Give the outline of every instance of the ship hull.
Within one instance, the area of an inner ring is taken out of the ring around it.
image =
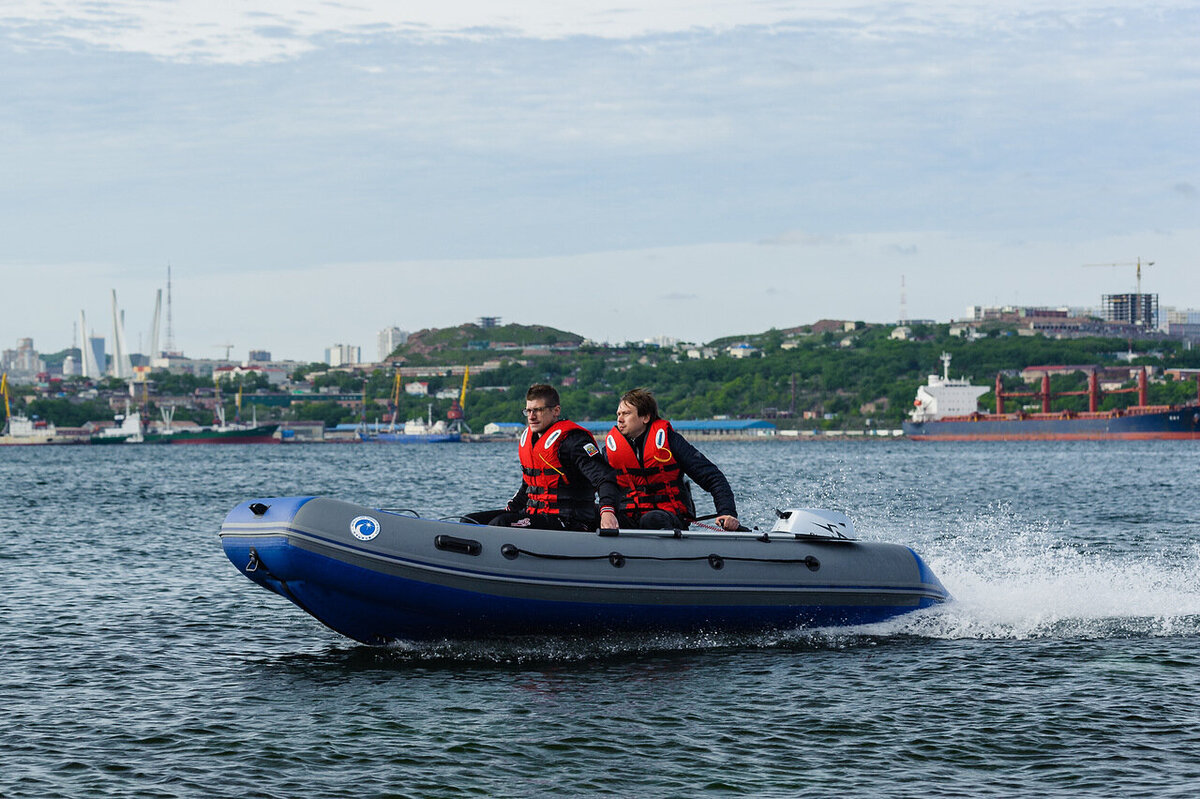
[[[76,439],[70,439],[54,436],[14,437],[0,436],[0,446],[33,446],[50,445],[54,446],[87,443]]]
[[[974,416],[923,422],[906,421],[903,425],[905,435],[914,440],[961,441],[1081,440],[1200,440],[1200,406],[1185,407],[1142,412],[1128,411],[1115,415],[1074,416],[1055,418],[999,417],[980,414]]]
[[[184,432],[169,434],[146,434],[144,443],[155,444],[202,445],[235,444],[271,444],[280,442],[273,436],[278,425],[265,425],[257,427],[237,430],[202,430],[194,432]]]

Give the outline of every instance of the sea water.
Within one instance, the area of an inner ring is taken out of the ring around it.
[[[216,534],[227,510],[248,497],[318,494],[440,517],[501,505],[518,485],[515,445],[437,445],[7,448],[0,455],[0,797],[742,796],[815,797],[1037,796],[1188,797],[1200,794],[1200,451],[1196,443],[961,444],[896,441],[703,444],[731,480],[745,524],[769,527],[776,507],[824,506],[848,513],[862,538],[905,543],[921,553],[955,597],[950,604],[868,627],[735,636],[716,630],[696,635],[530,639],[365,647],[336,635],[286,601],[252,584],[226,560]]]

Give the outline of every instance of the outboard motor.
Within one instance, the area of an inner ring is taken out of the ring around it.
[[[854,525],[850,518],[840,512],[823,509],[805,508],[795,508],[784,510],[775,509],[777,520],[770,533],[792,534],[798,537],[805,537],[840,540],[850,540],[854,538]]]

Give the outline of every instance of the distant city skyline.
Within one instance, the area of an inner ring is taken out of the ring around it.
[[[334,366],[349,366],[380,362],[398,346],[406,341],[411,333],[394,326],[387,326],[375,332],[377,348],[375,359],[364,358],[362,346],[338,343],[323,348],[321,356],[316,358],[295,358],[289,355],[276,357],[270,350],[250,347],[244,358],[231,344],[216,345],[225,355],[181,353],[190,360],[217,362],[324,362]],[[996,312],[1012,310],[1021,313],[1034,310],[1046,311],[1050,317],[1063,312],[1069,316],[1088,314],[1103,318],[1111,317],[1111,311],[1094,306],[1070,306],[1059,303],[1005,303],[997,305],[976,305],[965,308],[964,313],[952,319],[926,319],[904,315],[894,320],[867,320],[844,318],[846,322],[863,321],[869,324],[893,325],[956,322],[968,324],[1000,318]],[[17,350],[4,349],[4,364],[20,364],[19,369],[28,373],[34,353],[41,355],[57,353],[69,347],[38,347],[29,336],[17,339]],[[103,374],[109,371],[103,364],[111,336],[87,336],[96,354],[91,368],[82,361],[71,374]],[[1195,326],[1200,325],[1200,309],[1163,306],[1158,321],[1165,326],[1168,322]],[[668,335],[651,337],[609,340],[611,344],[648,343],[663,346],[674,346],[684,341]],[[502,316],[489,316],[436,327],[455,327],[462,324],[479,323],[492,326],[511,323],[530,325],[542,324],[535,321],[502,320]],[[841,319],[826,317],[798,322],[788,327],[801,327],[821,321]],[[135,354],[148,358],[158,357],[150,352],[133,349]],[[166,330],[160,330],[157,338],[151,331],[150,340],[158,338],[160,342],[166,339]],[[771,328],[744,331],[749,335],[765,332]],[[688,341],[695,344],[704,344],[712,339]],[[1113,317],[1110,321],[1130,321],[1121,317]],[[568,327],[563,332],[578,332]],[[1150,300],[1154,295],[1144,295]]]
[[[232,332],[216,336],[222,343],[192,348],[185,346],[175,348],[190,358],[216,360],[224,358],[226,351],[234,361],[255,360],[251,352],[271,352],[273,360],[328,361],[332,350],[339,353],[334,359],[340,364],[363,362],[362,352],[376,356],[388,342],[403,342],[410,334],[426,328],[446,328],[477,322],[480,317],[464,317],[437,323],[406,328],[387,322],[360,336],[361,340],[339,333],[339,329],[366,329],[361,318],[355,324],[340,328],[322,318],[317,325],[305,325],[305,340],[321,342],[316,353],[300,352],[301,346],[287,344],[287,334],[262,334],[277,343],[268,347]],[[493,315],[488,318],[501,318],[501,324],[546,325],[602,342],[616,343],[660,340],[687,341],[701,344],[724,336],[760,333],[772,328],[784,329],[813,323],[822,319],[841,319],[878,324],[897,324],[904,317],[909,320],[932,320],[940,323],[971,320],[971,308],[981,306],[1011,306],[1025,308],[1068,308],[1101,314],[1100,297],[1093,303],[1073,304],[1043,301],[1033,298],[970,304],[960,307],[958,313],[941,317],[916,315],[900,307],[901,290],[897,286],[897,313],[889,318],[869,318],[861,314],[829,314],[817,317],[792,320],[786,323],[757,326],[747,320],[737,328],[725,326],[728,331],[699,338],[662,333],[637,336],[596,336],[586,332],[603,326],[586,317],[554,324],[544,319],[535,318],[536,310],[528,309],[529,318]],[[125,333],[131,352],[150,356],[147,346],[151,339],[153,302],[152,298],[141,311],[120,300],[120,308],[127,321]],[[20,330],[13,340],[33,338],[38,353],[55,353],[73,346],[70,338],[74,336],[79,347],[78,313],[69,334],[55,338],[52,333],[41,340]],[[107,343],[107,350],[114,349],[111,312],[98,311],[88,317],[89,336]],[[1162,301],[1161,315],[1165,320],[1168,308],[1195,313],[1199,310]],[[159,341],[161,346],[168,339],[165,312],[160,319]],[[243,345],[227,339],[247,339],[249,343]],[[194,337],[184,334],[182,341],[189,341]],[[173,330],[174,337],[179,338],[179,330]],[[261,327],[260,322],[247,327]],[[1143,291],[1151,294],[1144,284]]]
[[[31,336],[45,352],[65,348],[80,310],[107,336],[107,297],[114,288],[127,315],[128,346],[145,349],[155,296],[172,263],[176,348],[196,358],[259,348],[295,360],[318,360],[336,342],[375,352],[378,330],[453,326],[483,316],[565,329],[603,342],[669,337],[698,342],[830,318],[883,322],[901,318],[901,279],[909,317],[950,320],[974,304],[1099,306],[1101,295],[1134,291],[1133,267],[1085,268],[1083,264],[1148,261],[1141,286],[1165,307],[1200,308],[1200,151],[1200,96],[1193,63],[1200,22],[1193,0],[1156,0],[1115,6],[1106,0],[919,1],[898,6],[884,2],[662,0],[620,10],[595,0],[559,5],[537,0],[412,7],[371,0],[344,6],[313,0],[247,2],[11,0],[0,33],[0,108],[6,131],[0,216],[0,346]]]

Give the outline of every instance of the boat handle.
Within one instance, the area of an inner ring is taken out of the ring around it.
[[[447,535],[437,535],[434,540],[435,547],[439,550],[475,556],[480,554],[482,550],[482,544],[478,541]]]

